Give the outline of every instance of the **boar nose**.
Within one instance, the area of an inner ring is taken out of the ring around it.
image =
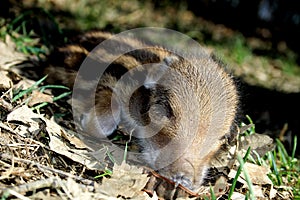
[[[196,162],[191,162],[190,160],[186,159],[181,159],[172,165],[172,167],[174,171],[173,175],[171,175],[170,179],[175,182],[177,187],[180,184],[188,189],[192,191],[199,189],[203,181],[207,167],[204,165],[199,165],[198,166]]]
[[[179,173],[180,174],[177,174],[172,177],[171,176],[171,180],[175,182],[176,186],[176,188],[179,184],[191,190],[193,190],[194,189],[193,182],[190,178],[183,174]]]

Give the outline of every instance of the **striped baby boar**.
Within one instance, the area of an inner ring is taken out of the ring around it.
[[[121,127],[129,134],[139,139],[139,143],[142,148],[142,159],[147,165],[175,182],[195,191],[201,186],[207,169],[210,165],[211,160],[222,144],[221,139],[230,133],[235,122],[238,100],[236,87],[231,77],[224,69],[221,64],[206,53],[194,54],[189,52],[181,54],[158,45],[140,41],[131,37],[115,37],[111,34],[99,31],[91,31],[76,38],[76,42],[60,48],[50,56],[50,65],[44,70],[52,83],[58,81],[73,88],[77,95],[73,95],[73,107],[76,111],[75,118],[79,119],[82,129],[89,134],[97,138],[105,138]]]

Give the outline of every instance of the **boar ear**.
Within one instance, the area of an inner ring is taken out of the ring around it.
[[[145,88],[149,89],[155,86],[161,78],[163,76],[166,74],[169,68],[174,62],[178,61],[178,58],[174,56],[169,56],[165,58],[164,58],[162,62],[155,64],[151,64],[153,65],[149,67],[144,84]]]

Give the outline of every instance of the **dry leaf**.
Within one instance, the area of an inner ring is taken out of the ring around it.
[[[272,199],[276,197],[277,192],[276,188],[275,190],[272,184],[270,190],[269,198]]]
[[[23,79],[19,81],[14,87],[15,88],[20,88],[24,90],[25,90],[31,87],[37,82],[29,79]]]
[[[71,178],[68,178],[66,184],[62,187],[65,191],[65,193],[70,194],[73,198],[71,199],[96,199],[94,198],[94,194],[88,191],[84,188],[80,187],[80,185],[75,181]]]
[[[45,190],[35,192],[35,193],[30,196],[30,199],[50,199],[50,191],[49,189],[45,189]],[[55,200],[54,198],[53,200]]]
[[[5,41],[7,42],[0,41],[0,68],[5,69],[9,69],[10,67],[20,63],[26,60],[28,60],[27,59],[26,55],[17,51],[16,52],[15,44],[11,39],[9,35],[7,33],[6,36]]]
[[[61,132],[61,136],[65,139],[67,140],[78,149],[86,149],[87,147],[85,143],[81,140],[78,138],[73,134],[72,135],[66,132]]]
[[[29,106],[32,106],[36,104],[45,102],[52,103],[53,101],[53,99],[51,95],[40,92],[41,91],[34,90],[32,93],[30,101],[28,103]]]
[[[264,196],[262,189],[262,186],[254,185],[253,186],[253,192],[256,198],[263,198]]]
[[[257,165],[250,163],[249,164],[248,162],[244,164],[244,168],[248,173],[250,177],[252,183],[255,184],[260,184],[258,185],[267,184],[271,184],[272,186],[272,182],[267,175],[270,171],[270,169],[266,167]],[[242,177],[244,178],[242,172]]]
[[[8,114],[7,119],[8,122],[14,121],[19,122],[17,121],[22,122],[16,127],[15,131],[20,135],[24,137],[25,137],[29,134],[33,135],[38,133],[40,131],[39,126],[39,121],[36,119],[38,119],[42,116],[35,113],[29,108],[27,106],[23,106],[15,110]]]
[[[115,165],[113,168],[113,173],[111,177],[112,178],[103,178],[102,184],[99,188],[100,192],[110,197],[117,197],[119,196],[127,198],[133,198],[137,196],[141,196],[144,192],[141,191],[146,185],[149,179],[149,177],[147,177],[147,174],[143,174],[143,169],[135,166],[130,166],[124,162],[120,165]]]
[[[85,137],[79,137],[84,143],[92,146],[93,148],[74,148],[66,143],[63,139],[63,136],[65,139],[68,134],[65,129],[64,129],[53,120],[46,119],[43,115],[38,114],[34,113],[31,109],[26,106],[23,106],[10,113],[7,117],[8,122],[18,121],[22,123],[17,124],[15,131],[22,136],[25,137],[29,135],[38,134],[40,131],[39,123],[42,121],[46,124],[46,130],[48,134],[50,139],[49,146],[51,150],[57,153],[65,156],[76,162],[78,162],[84,165],[89,169],[105,170],[107,166],[111,163],[110,159],[108,157],[109,153],[117,163],[121,163],[123,159],[124,155],[124,150],[117,146],[110,143],[106,140],[93,139],[92,143]],[[134,154],[128,154],[128,162],[138,161]],[[74,142],[81,147],[85,146],[77,139],[69,139]],[[92,149],[95,151],[90,151]]]
[[[76,162],[78,162],[84,165],[89,169],[93,169],[104,170],[106,167],[105,163],[102,163],[95,159],[88,150],[80,149],[73,149],[68,146],[62,139],[61,134],[62,132],[65,136],[66,135],[65,130],[60,127],[56,122],[46,119],[45,118],[46,125],[46,129],[49,135],[50,139],[49,145],[50,149],[56,152],[57,153],[65,156]]]
[[[6,90],[12,87],[13,84],[12,81],[7,75],[8,72],[4,71],[1,70],[0,73],[0,89],[2,90]]]
[[[113,159],[115,163],[121,164],[124,159],[125,147],[119,146],[114,144],[109,140],[106,138],[101,139],[99,138],[95,138],[90,136],[86,133],[82,133],[78,134],[78,136],[82,142],[83,141],[88,148],[92,150],[91,154],[99,161],[101,162],[105,160],[106,160],[108,154],[110,154]],[[129,163],[135,163],[135,164],[139,163],[140,165],[144,165],[143,161],[138,157],[139,153],[137,151],[137,153],[133,151],[128,151],[127,154],[126,161]]]
[[[231,200],[245,200],[245,195],[242,194],[237,192],[233,192],[233,195],[231,196]]]
[[[247,150],[250,145],[252,151],[255,150],[260,156],[264,156],[267,152],[273,150],[273,149],[275,146],[273,143],[273,139],[268,136],[269,135],[260,134],[254,133],[256,134],[253,134],[241,137],[239,147],[240,147],[239,149]]]
[[[254,193],[254,194],[256,198],[264,198],[265,196],[264,192],[262,185],[270,185],[271,187],[269,196],[275,197],[277,191],[273,189],[273,185],[272,182],[267,175],[270,171],[267,167],[261,166],[246,162],[244,165],[244,170],[246,170],[249,175],[250,179],[253,185]],[[244,188],[248,188],[248,185],[245,179],[244,174],[242,172],[238,178],[238,182],[242,183]],[[236,175],[236,170],[232,169],[231,170],[228,176],[233,179]]]
[[[234,169],[231,169],[228,175],[228,177],[232,179],[235,178],[235,177],[237,173],[238,172]],[[243,185],[247,185],[247,183],[242,177],[241,179],[241,175],[239,176],[237,181],[243,184]]]
[[[43,115],[37,114],[25,105],[10,113],[7,117],[7,121],[10,122],[18,121],[21,122],[14,131],[24,137],[28,135],[38,134],[40,132],[39,123],[41,121],[45,122],[47,131],[50,139],[49,146],[51,150],[57,153],[65,156],[76,162],[80,163],[84,165],[89,169],[95,169],[104,170],[107,166],[102,162],[101,164],[98,159],[97,161],[94,157],[90,152],[86,150],[76,149],[72,149],[62,140],[61,133],[65,133],[63,134],[66,135],[65,130],[60,127],[56,122],[49,120],[43,117]]]
[[[216,155],[215,155],[211,161],[211,165],[216,168],[217,168],[219,172],[223,172],[222,168],[223,169],[227,167],[230,168],[231,168],[234,163],[235,159],[234,160],[236,150],[236,146],[231,146],[233,147],[226,147],[229,149],[220,149]]]
[[[269,173],[269,169],[265,167],[256,165],[251,163],[245,163],[244,165],[244,169],[246,170],[250,177],[252,183],[255,184],[272,184],[272,182],[267,175]],[[238,179],[238,181],[242,183],[247,185],[246,181],[245,180],[244,175],[242,172]],[[233,169],[231,169],[231,170],[228,176],[230,177],[228,178],[234,178],[236,174],[237,171]]]

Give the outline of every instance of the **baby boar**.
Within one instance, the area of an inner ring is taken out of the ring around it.
[[[116,38],[111,34],[98,31],[94,31],[82,35],[76,39],[77,44],[70,44],[61,48],[50,56],[50,65],[44,70],[52,82],[60,81],[69,86],[73,86],[74,82],[73,107],[75,111],[75,118],[79,119],[82,129],[89,134],[97,138],[105,138],[121,127],[133,136],[139,139],[142,150],[142,158],[147,165],[175,182],[195,191],[200,187],[211,159],[220,148],[222,138],[231,131],[235,119],[238,100],[236,88],[234,82],[221,65],[205,53],[180,55],[163,47],[156,45],[148,44],[132,38]],[[106,39],[111,42],[104,48]],[[101,41],[103,45],[93,50]],[[117,52],[125,50],[127,51],[121,55]]]

